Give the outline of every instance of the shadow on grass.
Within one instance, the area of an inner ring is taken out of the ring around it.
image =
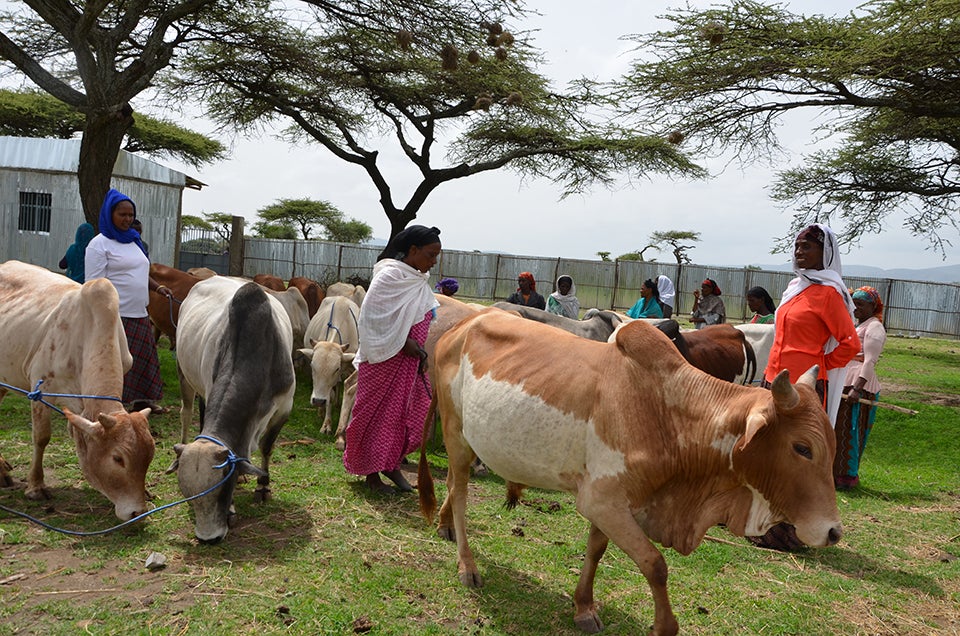
[[[854,579],[863,580],[902,590],[909,594],[910,590],[940,598],[946,593],[935,578],[893,568],[856,551],[839,547],[835,547],[828,550],[797,554],[798,559],[818,564]]]

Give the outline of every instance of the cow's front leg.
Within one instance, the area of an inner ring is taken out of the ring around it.
[[[593,594],[593,589],[596,571],[599,563],[607,548],[609,539],[595,524],[591,524],[586,549],[584,563],[574,595],[575,609],[575,624],[582,630],[588,633],[596,633],[602,630],[604,626],[598,615]]]
[[[31,430],[33,446],[32,459],[25,494],[28,499],[34,500],[51,499],[51,494],[44,483],[43,457],[51,436],[50,417],[50,408],[38,402],[33,402],[31,408],[32,426]]]
[[[324,418],[320,429],[320,433],[326,435],[330,434],[332,429],[332,418],[331,413],[332,409],[332,405],[336,391],[336,387],[330,390],[330,393],[325,401],[324,410]]]
[[[345,434],[352,412],[355,401],[357,388],[357,372],[353,371],[347,378],[344,383],[343,398],[339,414],[338,427],[335,436],[335,447],[337,450],[344,451],[346,445]]]
[[[654,603],[654,625],[650,632],[651,636],[673,636],[679,632],[679,626],[670,604],[667,591],[667,565],[662,555],[645,534],[630,512],[627,498],[617,486],[610,487],[610,479],[599,485],[595,483],[582,487],[577,497],[577,510],[587,518],[605,535],[625,552],[638,566],[646,579],[651,590]],[[590,562],[590,547],[598,548],[599,544],[591,530],[588,554],[577,590],[582,599],[592,601],[592,587],[593,573],[587,572]],[[590,585],[589,595],[583,593],[579,586]],[[578,615],[581,608],[578,604]]]

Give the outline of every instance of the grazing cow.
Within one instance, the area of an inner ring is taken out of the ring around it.
[[[668,599],[666,563],[653,541],[687,555],[696,548],[710,527],[722,523],[735,535],[760,535],[782,519],[793,523],[801,540],[813,548],[835,544],[842,534],[832,477],[835,437],[815,392],[816,366],[792,386],[787,371],[780,374],[769,391],[717,380],[687,364],[662,332],[637,320],[621,329],[612,343],[595,343],[501,312],[488,311],[457,324],[437,343],[435,400],[441,416],[449,462],[446,497],[439,514],[439,535],[457,542],[459,579],[470,588],[482,583],[467,540],[465,518],[469,466],[475,455],[507,481],[575,494],[577,510],[591,522],[584,563],[574,596],[576,625],[588,633],[603,629],[593,597],[593,583],[599,561],[611,539],[639,566],[653,593],[655,616],[652,634],[673,635],[679,628]],[[421,511],[430,520],[436,505],[425,448],[421,449],[419,483]]]
[[[352,372],[352,364],[359,345],[359,334],[358,327],[359,307],[346,296],[333,296],[323,300],[318,311],[310,321],[303,339],[305,348],[297,350],[296,355],[309,361],[313,386],[310,403],[319,408],[324,408],[324,417],[320,432],[328,435],[331,431],[331,409],[343,378]],[[344,431],[338,429],[337,436],[343,435]]]
[[[43,379],[42,392],[106,397],[63,398],[49,397],[49,401],[72,409],[77,415],[66,411],[69,431],[75,443],[79,466],[86,480],[113,503],[116,516],[124,521],[145,512],[145,476],[156,449],[146,419],[150,409],[127,414],[118,400],[122,394],[123,375],[133,365],[119,313],[119,299],[115,288],[107,279],[97,279],[80,284],[44,268],[10,260],[0,267],[0,382],[31,391]],[[44,483],[43,456],[51,435],[51,409],[37,401],[31,408],[33,451],[25,495],[34,501],[52,496]],[[0,401],[8,391],[0,387]]]
[[[307,304],[309,317],[313,318],[325,296],[325,292],[319,284],[305,277],[299,276],[294,276],[289,279],[288,288],[297,288],[303,296]]]
[[[359,285],[353,285],[349,283],[337,282],[328,286],[325,292],[326,296],[347,296],[357,304],[357,306],[361,306],[366,293],[364,287]]]
[[[176,325],[179,317],[180,305],[194,285],[203,279],[189,273],[162,264],[152,263],[150,267],[150,275],[157,283],[170,289],[173,295],[173,300],[153,291],[149,292],[148,314],[156,330],[169,338],[171,350],[176,348]]]
[[[279,277],[271,274],[258,274],[253,277],[253,281],[271,290],[280,292],[284,291],[287,287]]]
[[[214,543],[226,537],[233,513],[232,502],[238,472],[258,476],[257,500],[265,499],[269,491],[269,460],[274,442],[291,411],[295,387],[289,319],[282,306],[258,285],[233,278],[218,276],[197,284],[182,305],[178,334],[180,343],[178,357],[181,391],[181,441],[185,442],[192,418],[194,396],[198,393],[205,402],[199,437],[189,444],[175,444],[177,475],[182,494],[188,498],[217,485],[213,491],[190,502],[195,518],[195,535],[201,542]],[[258,445],[262,456],[261,469],[251,465],[252,453]],[[217,486],[225,478],[227,467],[236,469],[226,481]]]
[[[724,323],[705,327],[699,330],[683,331],[678,334],[674,343],[685,359],[694,366],[717,378],[733,382],[740,375],[743,384],[751,384],[758,368],[757,362],[752,345],[746,340],[743,332],[737,329],[732,325]]]
[[[525,318],[553,326],[587,339],[606,342],[616,327],[623,322],[619,315],[612,311],[596,310],[589,312],[589,319],[586,315],[583,320],[576,320],[532,307],[527,307],[505,302],[497,302],[491,306],[507,311],[515,311]]]
[[[742,372],[735,378],[735,382],[746,384],[757,384],[762,381],[769,357],[770,351],[774,341],[775,331],[775,324],[752,324],[748,323],[735,325],[735,328],[743,333],[747,342],[752,346],[756,360],[756,376],[752,379],[748,379],[748,369],[744,368]]]

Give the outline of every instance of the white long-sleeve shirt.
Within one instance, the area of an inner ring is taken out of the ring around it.
[[[136,243],[121,243],[98,233],[90,242],[85,251],[85,280],[89,281],[98,278],[108,278],[118,292],[120,305],[119,315],[128,318],[142,318],[147,316],[147,305],[149,301],[149,260]]]

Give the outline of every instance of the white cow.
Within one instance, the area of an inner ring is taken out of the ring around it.
[[[82,285],[44,268],[16,261],[0,264],[0,381],[24,390],[31,390],[43,379],[42,392],[117,398],[50,398],[49,402],[63,405],[76,413],[65,411],[71,435],[75,443],[80,469],[87,481],[113,503],[117,518],[125,521],[146,511],[145,476],[156,449],[146,419],[150,409],[127,414],[120,403],[124,373],[133,365],[119,313],[119,300],[116,290],[107,279],[95,279]],[[36,401],[32,407],[33,453],[25,495],[35,501],[52,496],[44,483],[43,456],[51,435],[51,409]],[[0,386],[0,401],[8,391]]]
[[[319,408],[324,408],[324,417],[320,433],[327,434],[331,432],[331,408],[343,379],[351,373],[353,361],[359,345],[359,333],[358,329],[359,307],[346,296],[327,296],[322,302],[307,328],[303,339],[305,348],[297,349],[296,356],[309,360],[313,385],[311,403]],[[338,438],[344,433],[338,426]]]
[[[337,282],[328,286],[325,292],[326,297],[335,296],[346,296],[361,307],[366,293],[364,287],[359,285],[353,285],[349,283]]]
[[[775,334],[774,324],[752,324],[748,323],[735,325],[735,328],[743,332],[747,341],[753,348],[756,361],[756,372],[754,384],[759,384],[763,377],[768,361]],[[746,364],[744,370],[734,379],[734,383],[742,383],[746,375]]]
[[[277,291],[264,287],[265,291],[280,302],[287,314],[291,328],[292,338],[291,356],[296,354],[296,348],[303,339],[310,320],[308,305],[301,292],[295,287],[288,288],[284,291]]]
[[[201,542],[218,542],[226,536],[233,516],[232,502],[237,473],[257,474],[258,484],[255,500],[263,500],[269,493],[269,458],[275,440],[291,411],[295,389],[295,379],[291,355],[292,339],[289,318],[281,303],[257,284],[230,277],[217,276],[196,284],[182,304],[177,330],[178,350],[178,370],[180,374],[182,442],[186,442],[187,432],[191,424],[194,398],[198,393],[206,404],[201,419],[201,436],[190,443],[176,444],[178,482],[183,496],[190,497],[216,486],[212,492],[190,502],[195,516],[195,534]],[[261,470],[250,463],[253,450],[259,446],[262,457]],[[228,480],[219,485],[230,465],[235,469]],[[231,462],[231,454],[243,460]]]

